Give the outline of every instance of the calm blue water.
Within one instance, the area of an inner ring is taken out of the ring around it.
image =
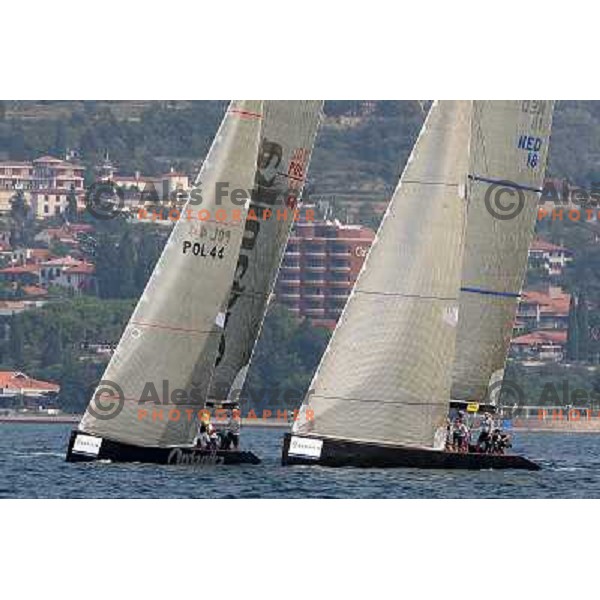
[[[71,425],[28,425],[0,424],[0,498],[309,498],[600,498],[600,435],[576,434],[516,434],[515,449],[540,462],[544,468],[541,472],[506,471],[502,472],[424,471],[405,469],[383,470],[350,469],[328,469],[317,467],[280,467],[279,461],[282,430],[248,429],[243,431],[245,443],[264,460],[261,466],[207,468],[143,465],[98,464],[68,464],[64,462],[64,453]]]

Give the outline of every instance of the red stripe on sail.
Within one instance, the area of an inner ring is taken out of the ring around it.
[[[263,114],[236,109],[232,109],[228,112],[235,114],[236,114],[244,118],[253,118],[262,119]]]

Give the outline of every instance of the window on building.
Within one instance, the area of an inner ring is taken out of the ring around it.
[[[44,206],[44,213],[47,214],[49,213],[49,207],[46,203]]]

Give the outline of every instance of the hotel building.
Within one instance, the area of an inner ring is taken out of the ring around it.
[[[296,316],[307,318],[315,325],[331,328],[335,326],[359,273],[375,235],[370,229],[359,225],[345,225],[337,221],[302,221],[296,224],[287,246],[276,286],[276,300],[290,309]]]

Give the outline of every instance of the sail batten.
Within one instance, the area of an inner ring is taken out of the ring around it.
[[[224,312],[243,238],[248,202],[242,203],[230,193],[223,198],[217,191],[220,183],[226,182],[232,190],[246,190],[249,196],[253,187],[263,108],[263,101],[233,101],[230,106],[194,185],[202,194],[202,207],[213,217],[209,222],[181,218],[175,225],[153,272],[85,413],[79,427],[81,431],[120,442],[142,446],[166,447],[191,444],[196,432],[196,419],[193,413],[203,407],[213,369],[224,318]],[[185,214],[191,199],[180,214]],[[102,394],[110,391],[108,400]],[[220,221],[218,211],[224,218]]]
[[[433,447],[437,431],[447,416],[451,369],[453,359],[464,224],[464,190],[466,182],[471,109],[471,102],[437,102],[431,109],[355,285],[317,371],[293,429],[295,433],[320,435],[334,438],[368,440],[419,447]]]

